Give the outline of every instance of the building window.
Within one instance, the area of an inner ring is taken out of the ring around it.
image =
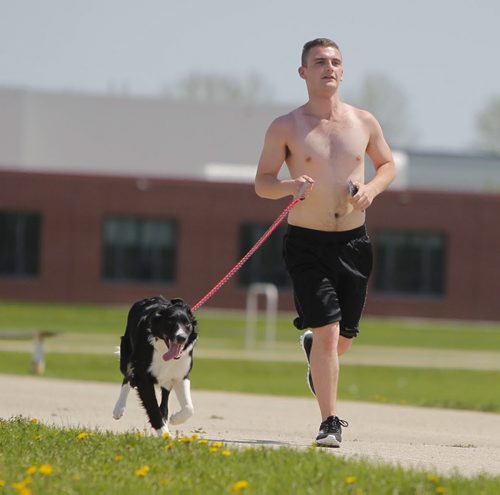
[[[443,233],[428,231],[400,231],[386,230],[376,233],[374,242],[375,252],[374,287],[377,293],[384,294],[396,294],[422,296],[439,296],[445,293],[446,268],[446,238]]]
[[[247,286],[253,283],[271,283],[281,288],[285,288],[290,286],[290,281],[284,263],[282,253],[282,240],[286,229],[286,225],[280,225],[264,243],[243,266],[240,272],[239,281],[241,285]],[[243,224],[240,229],[240,252],[242,257],[247,253],[268,229],[270,225],[256,224]]]
[[[37,213],[27,212],[16,212],[2,211],[0,214],[0,276],[19,277],[32,277],[39,275],[40,246],[41,215]]]
[[[104,279],[112,281],[171,282],[175,280],[176,255],[177,247],[177,225],[175,221],[166,219],[154,219],[130,217],[107,217],[104,222],[103,243],[103,259],[102,274]]]

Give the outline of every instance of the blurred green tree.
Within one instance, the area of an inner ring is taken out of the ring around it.
[[[349,96],[349,100],[357,107],[367,110],[375,116],[381,125],[387,140],[392,147],[403,147],[414,146],[417,139],[417,134],[412,120],[408,98],[404,91],[393,81],[385,75],[377,73],[371,73],[366,76],[359,89]]]
[[[477,138],[476,147],[481,150],[500,154],[500,95],[491,96],[477,115],[476,120],[476,130]]]

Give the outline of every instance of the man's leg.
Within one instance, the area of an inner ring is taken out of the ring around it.
[[[344,355],[343,354],[348,351],[353,341],[353,339],[351,338],[347,338],[340,335],[339,339],[338,348],[337,346],[338,356]]]
[[[339,326],[337,322],[329,325],[315,329],[311,332],[306,332],[303,337],[302,344],[310,363],[309,376],[309,382],[311,389],[316,396],[320,409],[322,420],[316,440],[316,445],[328,447],[339,447],[342,439],[342,427],[348,426],[347,422],[339,419],[336,413],[336,407],[339,370],[339,356],[348,350],[353,340],[339,335]]]
[[[310,368],[315,392],[322,417],[322,421],[326,420],[329,416],[336,415],[336,406],[339,370],[338,350],[339,342],[339,323],[337,322],[325,326],[313,329],[313,339],[310,357]]]
[[[308,370],[308,375],[307,380],[312,393],[315,395],[315,391],[310,366],[310,358],[313,339],[313,333],[310,329],[302,335],[300,340],[301,346],[305,353],[309,365]],[[354,339],[344,337],[340,335],[337,348],[337,353],[339,357],[348,351]]]

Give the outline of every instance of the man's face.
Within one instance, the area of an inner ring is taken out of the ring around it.
[[[343,65],[341,53],[336,48],[330,47],[324,47],[318,46],[312,48],[307,55],[306,66],[299,68],[299,75],[306,81],[309,88],[326,88],[337,89],[343,76]]]

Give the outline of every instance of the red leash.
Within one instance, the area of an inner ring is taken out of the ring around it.
[[[193,312],[197,310],[221,288],[243,265],[257,250],[282,222],[292,207],[298,202],[304,198],[304,193],[308,183],[305,182],[299,193],[277,218],[269,228],[249,251],[245,255],[221,280],[197,303],[191,308]]]

